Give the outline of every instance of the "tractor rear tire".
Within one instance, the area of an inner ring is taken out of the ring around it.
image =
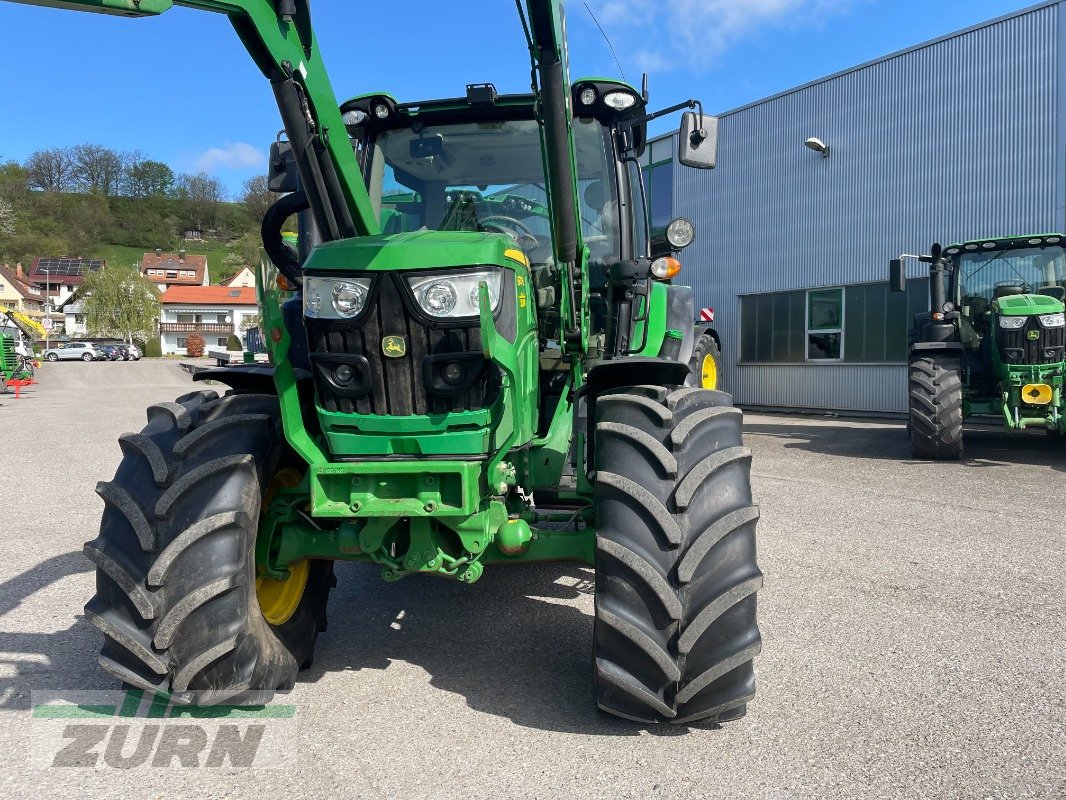
[[[716,390],[720,387],[720,351],[716,340],[709,334],[703,334],[696,343],[690,363],[690,375],[685,384],[686,387]]]
[[[223,702],[242,694],[292,688],[299,668],[310,663],[317,634],[326,627],[326,603],[332,583],[332,561],[311,561],[301,565],[299,592],[294,591],[286,614],[269,623],[257,599],[255,543],[263,499],[287,458],[276,396],[195,392],[148,409],[148,424],[140,434],[126,434],[119,439],[124,456],[112,481],[97,486],[105,505],[99,537],[85,545],[85,555],[97,565],[97,592],[86,607],[86,617],[105,633],[100,666],[127,685],[170,695],[175,702],[208,705]]]
[[[908,429],[911,452],[915,458],[938,460],[959,460],[963,453],[963,387],[961,362],[957,357],[927,356],[911,359],[909,369],[909,414]]]
[[[756,524],[760,513],[752,498],[750,480],[751,452],[742,445],[742,415],[726,393],[690,388],[637,387],[597,398],[595,502],[597,521],[595,620],[595,693],[599,708],[614,715],[645,723],[723,722],[743,716],[755,692],[753,660],[762,648],[756,620],[756,594],[764,580],[756,562]]]

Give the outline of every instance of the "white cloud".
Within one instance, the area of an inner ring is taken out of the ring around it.
[[[643,70],[662,72],[675,68],[704,69],[729,49],[762,30],[775,27],[815,26],[831,15],[843,12],[859,0],[599,0],[589,3],[621,52],[633,53],[631,63]]]
[[[196,171],[210,173],[214,172],[219,169],[235,170],[256,168],[264,165],[266,161],[265,153],[252,145],[242,142],[232,143],[228,142],[220,147],[212,147],[198,156],[195,162]]]

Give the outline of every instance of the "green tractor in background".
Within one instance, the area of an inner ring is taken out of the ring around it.
[[[38,323],[22,313],[0,306],[0,392],[7,392],[10,382],[32,380],[40,363],[33,357],[32,342],[45,331]]]
[[[1043,427],[1049,435],[1060,436],[1066,431],[1066,406],[1062,395],[1066,370],[1066,256],[1063,233],[971,241],[945,248],[934,244],[928,256],[902,256],[889,265],[892,291],[906,291],[904,259],[915,258],[930,265],[931,310],[917,315],[909,339],[909,432],[912,454],[918,458],[959,459],[963,452],[963,419],[972,415],[995,415],[1012,431]]]
[[[763,580],[756,561],[749,450],[742,445],[741,414],[726,394],[701,388],[690,367],[698,342],[692,290],[670,283],[680,268],[675,256],[695,234],[681,219],[667,233],[670,255],[653,253],[640,159],[650,119],[699,106],[693,101],[649,114],[646,93],[610,79],[569,80],[563,5],[557,0],[517,3],[533,66],[533,92],[500,96],[491,84],[470,85],[460,98],[408,103],[377,92],[338,105],[316,46],[306,0],[187,0],[179,5],[225,13],[274,90],[287,136],[271,152],[271,182],[283,195],[263,221],[263,242],[271,263],[260,272],[259,291],[271,365],[215,369],[195,376],[232,387],[224,396],[201,390],[149,408],[147,428],[120,438],[123,459],[113,480],[98,486],[105,505],[100,533],[84,550],[97,567],[97,590],[85,614],[104,634],[101,666],[125,683],[194,703],[230,701],[244,692],[291,688],[325,624],[334,560],[374,562],[387,582],[426,573],[473,585],[491,565],[573,560],[596,566],[594,694],[600,709],[641,723],[727,720],[742,716],[754,693],[753,659],[761,648],[755,598]],[[718,122],[700,111],[683,114],[679,160],[698,169],[715,166]],[[171,0],[47,0],[46,5],[139,16],[167,11]],[[298,247],[285,241],[286,220],[301,215]]]

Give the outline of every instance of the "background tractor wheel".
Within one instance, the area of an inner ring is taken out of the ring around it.
[[[909,370],[909,412],[908,431],[912,455],[917,458],[941,460],[959,460],[963,453],[963,389],[960,359],[940,356],[911,359]]]
[[[715,390],[719,389],[720,375],[720,351],[716,341],[710,334],[703,334],[697,342],[690,363],[690,375],[684,386]]]
[[[639,387],[597,399],[595,498],[597,517],[595,652],[595,689],[600,709],[636,721],[687,723],[703,720],[724,721],[742,716],[755,690],[753,660],[762,647],[756,620],[756,595],[763,577],[756,563],[755,530],[759,513],[751,498],[750,451],[742,446],[742,416],[727,394],[688,387],[668,393],[659,387]]]
[[[310,663],[317,632],[325,628],[326,601],[332,582],[332,562],[316,561],[294,564],[289,581],[257,582],[253,549],[264,499],[279,486],[292,484],[292,471],[281,467],[285,454],[276,397],[234,393],[219,399],[215,392],[196,392],[148,409],[148,424],[140,434],[126,434],[119,439],[124,456],[113,481],[97,486],[105,505],[99,537],[85,545],[86,556],[97,565],[97,592],[86,607],[87,618],[105,633],[100,662],[104,669],[127,684],[172,695],[177,702],[205,704],[221,702],[243,692],[291,688],[299,668]]]

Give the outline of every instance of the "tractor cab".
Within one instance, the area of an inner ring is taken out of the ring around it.
[[[948,277],[952,302],[958,311],[959,338],[967,353],[966,360],[974,377],[987,386],[980,394],[990,394],[995,383],[1013,367],[1034,367],[1063,363],[1064,301],[1066,297],[1066,254],[1059,236],[970,242],[951,246],[944,251],[949,263]]]

